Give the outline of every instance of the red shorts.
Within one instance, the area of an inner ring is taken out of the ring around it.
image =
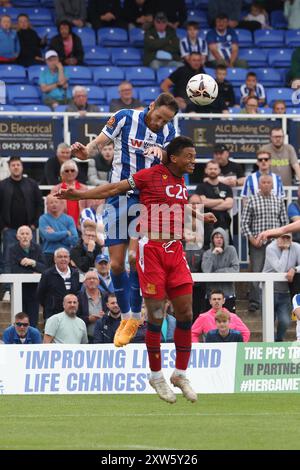
[[[176,297],[192,293],[193,283],[192,276],[183,251],[182,243],[178,240],[167,242],[155,241],[144,238],[139,241],[137,253],[137,269],[140,285],[142,291],[143,297],[162,300],[168,298],[171,300]]]

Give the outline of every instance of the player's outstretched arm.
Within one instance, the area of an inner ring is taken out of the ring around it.
[[[81,160],[86,160],[94,157],[101,152],[102,148],[106,145],[112,141],[102,132],[98,136],[85,146],[79,142],[75,142],[75,143],[71,145],[71,150],[73,155],[77,158]]]
[[[127,180],[123,180],[116,183],[112,183],[99,186],[90,190],[82,191],[71,188],[65,190],[61,189],[53,195],[59,199],[77,200],[88,199],[104,199],[124,193],[131,189],[131,188]]]
[[[261,241],[265,241],[269,239],[270,238],[277,238],[287,233],[292,233],[300,231],[300,220],[296,221],[276,229],[272,229],[262,232],[258,235],[257,240]]]

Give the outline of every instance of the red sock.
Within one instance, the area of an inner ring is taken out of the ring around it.
[[[176,369],[185,370],[187,369],[191,351],[191,346],[192,342],[191,337],[191,322],[182,323],[184,322],[176,322],[176,326],[174,334],[174,341],[176,349],[176,363],[175,365]]]
[[[161,326],[155,325],[148,323],[145,340],[148,353],[149,363],[151,371],[156,372],[161,371],[161,354],[160,350],[161,336]]]

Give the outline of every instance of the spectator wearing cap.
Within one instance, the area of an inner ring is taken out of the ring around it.
[[[110,103],[110,109],[109,107],[110,112],[115,112],[122,109],[134,109],[141,110],[145,108],[146,104],[137,99],[133,97],[133,89],[132,84],[128,81],[123,81],[118,85],[119,98],[112,99]]]
[[[66,111],[67,112],[79,112],[80,115],[83,116],[87,113],[92,112],[99,112],[99,108],[97,105],[88,103],[88,93],[86,87],[77,85],[73,88],[72,93],[73,98],[71,103],[67,106]]]
[[[84,53],[80,37],[72,32],[72,25],[68,20],[64,20],[59,23],[58,28],[59,34],[53,37],[49,45],[50,49],[55,50],[58,54],[60,62],[64,65],[82,65],[83,63]]]
[[[20,45],[17,33],[12,29],[12,23],[10,15],[2,15],[0,19],[0,63],[11,63],[15,62],[20,52]]]
[[[4,344],[42,344],[42,339],[41,334],[37,328],[30,326],[29,316],[24,312],[20,312],[15,315],[15,323],[3,331],[3,340]]]
[[[110,264],[109,257],[104,254],[100,254],[96,257],[95,262],[95,266],[97,270],[99,278],[100,284],[100,289],[102,293],[112,293],[114,292],[114,288],[110,274]]]
[[[53,108],[53,109],[60,104],[68,104],[71,96],[70,91],[68,87],[68,80],[67,73],[59,59],[57,52],[54,50],[50,50],[46,52],[45,57],[47,68],[41,72],[39,79],[39,83],[42,93],[42,97],[44,104],[49,106]]]
[[[101,253],[101,246],[97,243],[96,224],[90,220],[87,225],[85,222],[82,231],[82,236],[76,246],[71,249],[70,256],[72,261],[72,265],[77,267],[81,272],[86,273],[89,269],[94,267],[95,260],[97,256]]]
[[[88,7],[88,19],[94,29],[98,29],[104,27],[122,27],[126,28],[127,25],[122,17],[122,11],[121,4],[120,0],[98,1],[100,0],[89,0]]]
[[[73,25],[79,28],[83,27],[85,23],[87,14],[86,7],[86,0],[54,0],[55,14],[56,18],[56,22],[58,25],[61,21],[66,20],[70,22]]]
[[[293,282],[296,273],[300,273],[300,245],[292,241],[292,236],[289,232],[279,237],[268,245],[266,249],[266,254],[263,272],[285,273],[287,282],[274,282],[274,310],[275,318],[277,321],[277,331],[275,341],[284,341],[284,337],[287,329],[290,323],[291,304],[289,284]]]
[[[229,27],[229,22],[227,14],[218,14],[215,23],[216,25],[214,29],[209,31],[206,39],[208,44],[209,54],[209,58],[208,56],[210,66],[214,67],[220,64],[224,64],[228,67],[240,67],[247,68],[247,62],[238,58],[239,48],[239,43],[237,34],[233,29]]]
[[[154,25],[145,33],[144,44],[144,65],[152,67],[154,69],[158,69],[163,66],[172,67],[178,67],[183,64],[180,60],[179,41],[173,28],[168,25],[168,19],[163,11],[155,14]]]

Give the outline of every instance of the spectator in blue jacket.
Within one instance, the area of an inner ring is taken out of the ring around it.
[[[65,248],[69,251],[78,241],[78,235],[73,218],[63,212],[64,208],[64,203],[53,196],[54,195],[49,194],[46,199],[46,204],[47,212],[40,217],[39,222],[39,230],[43,246],[43,250],[48,266],[53,266],[53,256],[56,249],[61,248]]]
[[[14,324],[7,328],[3,333],[3,340],[4,344],[38,344],[42,343],[42,338],[40,333],[38,329],[30,326],[29,318],[27,314],[23,312],[21,312],[15,315],[15,320]]]
[[[11,63],[15,62],[20,52],[20,45],[17,33],[12,29],[12,24],[11,19],[9,15],[3,15],[0,20],[0,63]]]

